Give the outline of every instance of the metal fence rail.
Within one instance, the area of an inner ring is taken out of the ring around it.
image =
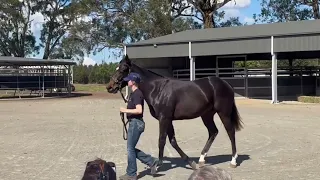
[[[67,68],[59,67],[54,68],[52,67],[21,67],[17,68],[9,67],[0,67],[0,90],[10,91],[14,90],[14,96],[18,90],[20,98],[20,91],[30,90],[30,96],[32,92],[37,92],[38,95],[44,96],[46,90],[50,90],[50,93],[52,93],[52,90],[61,89],[65,89],[67,92],[70,87],[71,78]]]
[[[242,68],[207,68],[203,69],[195,69],[195,79],[210,76],[215,76],[225,80],[232,85],[236,92],[242,96],[250,97],[254,97],[267,96],[271,95],[271,68],[250,69]],[[279,96],[290,96],[303,95],[316,94],[316,90],[320,92],[319,87],[320,82],[319,77],[320,71],[320,67],[279,67],[277,73],[278,71],[278,92]],[[190,69],[177,69],[173,71],[173,77],[183,80],[190,80]]]

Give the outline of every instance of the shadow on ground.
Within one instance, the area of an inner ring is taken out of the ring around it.
[[[161,167],[159,167],[158,172],[154,177],[160,177],[166,175],[161,173],[161,172],[165,172],[172,169],[181,167],[187,169],[191,170],[190,173],[191,175],[192,171],[192,168],[183,160],[179,157],[164,157],[164,161]],[[230,162],[231,160],[231,155],[219,155],[215,156],[209,156],[205,158],[206,162],[206,165],[216,165],[221,163]],[[241,166],[241,164],[243,161],[250,160],[250,156],[245,154],[243,155],[238,155],[237,162],[238,166]],[[150,175],[150,169],[146,169],[146,170],[140,172],[138,178],[141,178],[147,175]],[[200,157],[191,157],[189,158],[193,161],[198,162],[199,158]],[[168,162],[165,161],[170,161]]]

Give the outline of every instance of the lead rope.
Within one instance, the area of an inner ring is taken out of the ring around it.
[[[124,113],[122,112],[120,112],[120,116],[123,124],[123,139],[126,140],[127,140],[127,136],[128,132],[127,127],[128,121],[125,122]],[[120,89],[120,93],[125,103],[129,102],[125,99],[125,98],[121,90],[123,89]]]
[[[122,89],[119,90],[122,97],[125,103],[129,102],[125,99],[125,98],[122,92]]]
[[[123,124],[123,139],[126,140],[127,140],[127,136],[128,132],[127,127],[128,121],[125,122],[124,117],[124,113],[120,112],[120,116]]]

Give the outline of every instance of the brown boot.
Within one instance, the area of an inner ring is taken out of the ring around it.
[[[119,180],[137,180],[137,176],[129,176],[126,174],[121,176],[120,175]]]

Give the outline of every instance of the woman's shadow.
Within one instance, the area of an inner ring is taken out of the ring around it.
[[[165,176],[164,175],[166,174],[160,174],[159,172],[165,172],[171,169],[178,168],[180,167],[192,170],[192,168],[180,157],[164,157],[163,161],[164,161],[160,168],[159,166],[158,173],[153,177]],[[230,154],[228,155],[222,155],[212,156],[208,156],[205,158],[206,162],[206,165],[214,165],[231,161],[231,156]],[[240,166],[243,161],[250,160],[250,156],[245,154],[246,155],[238,155],[237,162],[238,166]],[[138,178],[141,178],[147,175],[150,175],[150,169],[146,169],[146,170],[140,172]],[[194,161],[197,163],[199,159],[199,157],[190,157],[190,160]],[[170,161],[168,162],[165,161]]]

